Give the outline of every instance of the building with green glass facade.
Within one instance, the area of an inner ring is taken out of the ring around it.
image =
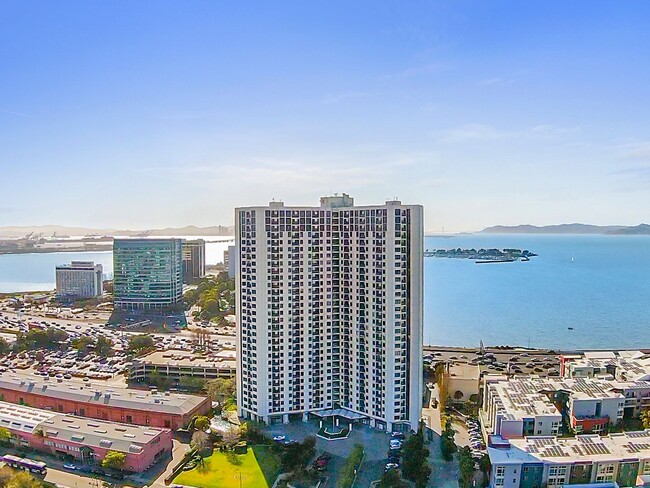
[[[172,309],[182,301],[182,244],[181,239],[146,239],[115,239],[113,248],[114,286],[114,303],[116,309],[129,310],[159,310]]]

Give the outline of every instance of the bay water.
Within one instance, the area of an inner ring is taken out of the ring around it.
[[[481,340],[487,345],[516,345],[560,349],[615,348],[650,348],[650,236],[507,235],[485,234],[471,234],[448,237],[427,237],[425,246],[428,250],[462,248],[510,248],[527,249],[540,255],[527,262],[476,264],[471,260],[443,258],[425,258],[425,315],[424,338],[426,344],[458,346],[478,346]],[[54,269],[57,264],[68,263],[72,260],[91,260],[103,264],[106,275],[112,273],[112,252],[101,252],[0,255],[0,292],[50,290],[54,288]],[[229,242],[208,242],[206,246],[206,260],[209,265],[221,262]]]

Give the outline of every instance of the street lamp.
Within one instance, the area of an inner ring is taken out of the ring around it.
[[[234,476],[235,479],[239,478],[239,480],[240,488],[243,486],[242,481],[247,479],[247,478],[242,476],[241,471],[238,475]]]

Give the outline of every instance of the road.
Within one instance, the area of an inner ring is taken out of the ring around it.
[[[101,480],[88,478],[79,475],[72,472],[64,471],[48,467],[47,473],[44,480],[62,487],[75,488],[100,488],[105,485]]]

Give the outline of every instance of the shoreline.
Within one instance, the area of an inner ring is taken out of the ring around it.
[[[96,248],[89,249],[84,247],[80,248],[36,249],[4,250],[0,251],[0,256],[5,255],[39,254],[48,254],[66,252],[74,252],[78,253],[83,252],[112,252],[112,246],[99,246]]]

